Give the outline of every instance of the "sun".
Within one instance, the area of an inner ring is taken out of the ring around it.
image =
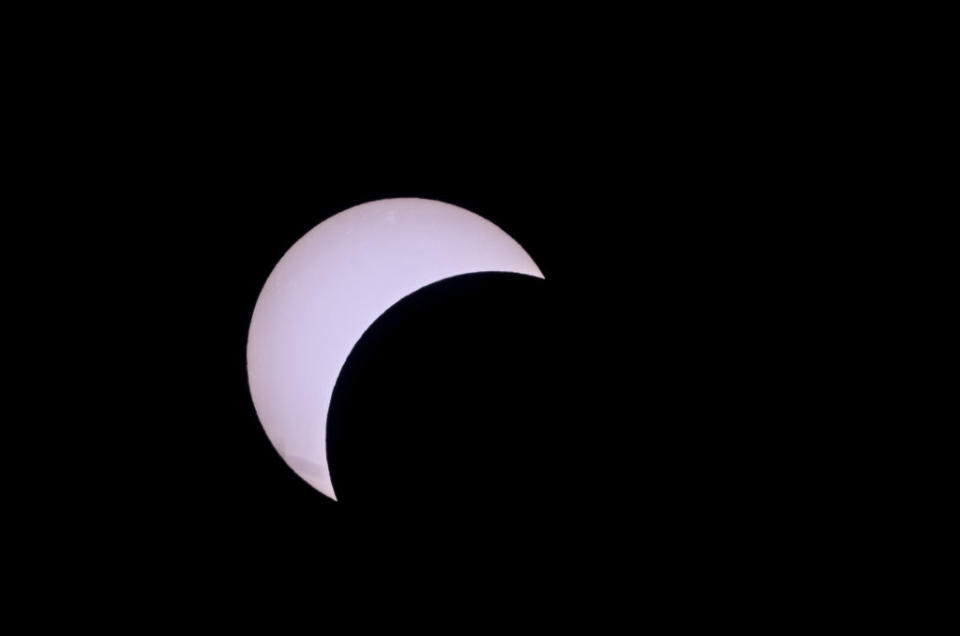
[[[257,415],[272,444],[290,468],[320,492],[336,500],[326,452],[326,426],[331,397],[340,371],[357,342],[377,319],[399,301],[427,285],[455,276],[483,272],[506,272],[545,278],[529,254],[503,230],[477,214],[444,202],[414,198],[399,198],[368,202],[338,213],[313,228],[287,251],[270,274],[256,302],[248,334],[247,365],[249,385]]]

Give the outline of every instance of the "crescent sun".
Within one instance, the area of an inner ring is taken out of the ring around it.
[[[481,272],[507,272],[545,278],[529,254],[505,232],[491,222],[460,207],[437,201],[414,198],[398,198],[368,202],[348,209],[325,220],[299,239],[280,259],[263,286],[253,312],[247,340],[247,369],[249,385],[256,413],[272,445],[295,473],[324,495],[336,500],[326,453],[327,415],[336,381],[350,353],[365,331],[394,304],[425,286],[458,275]]]

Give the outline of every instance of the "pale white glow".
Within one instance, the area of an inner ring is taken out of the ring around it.
[[[412,198],[399,198],[363,203],[325,220],[296,242],[279,261],[262,288],[253,313],[247,342],[247,367],[250,390],[258,416],[273,446],[298,475],[322,493],[336,500],[329,472],[326,450],[326,425],[331,396],[340,371],[356,343],[377,318],[404,297],[432,283],[458,275],[489,271],[518,273],[543,278],[543,274],[523,248],[496,225],[467,210],[443,202]]]

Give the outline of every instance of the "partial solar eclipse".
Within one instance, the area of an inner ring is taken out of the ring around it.
[[[361,204],[328,218],[308,232],[285,253],[267,279],[255,305],[248,336],[247,349],[248,381],[257,415],[272,445],[294,472],[327,497],[336,499],[327,461],[326,436],[328,410],[336,381],[351,351],[369,327],[398,301],[428,285],[454,276],[483,272],[508,272],[543,278],[541,271],[524,249],[496,225],[465,209],[442,202],[415,198],[394,198]]]

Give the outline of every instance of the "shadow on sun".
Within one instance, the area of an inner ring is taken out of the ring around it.
[[[552,297],[550,281],[515,274],[481,273],[446,279],[415,292],[391,308],[368,329],[349,356],[335,386],[327,427],[328,458],[338,499],[345,509],[378,513],[401,509],[434,516],[539,510],[577,496],[576,409],[571,408],[572,383],[564,367],[564,319]]]

